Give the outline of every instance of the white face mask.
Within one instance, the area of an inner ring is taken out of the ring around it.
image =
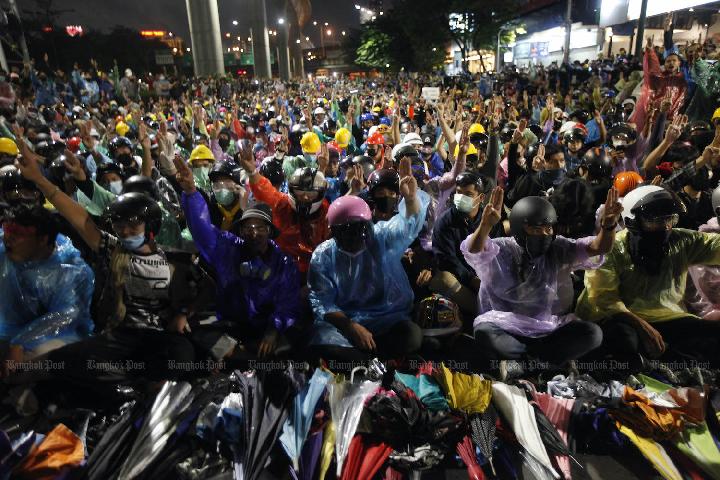
[[[474,199],[464,194],[456,193],[453,198],[453,202],[458,211],[462,213],[469,213],[473,209],[474,203]]]
[[[109,188],[108,186],[109,191],[116,195],[120,195],[122,191],[122,181],[118,180],[119,181],[111,181],[109,184]]]

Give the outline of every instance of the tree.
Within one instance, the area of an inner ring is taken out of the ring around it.
[[[395,63],[395,59],[391,58],[390,51],[390,46],[392,41],[391,37],[375,26],[370,25],[363,30],[360,39],[360,44],[356,50],[356,57],[355,62],[359,65],[374,68],[382,68],[391,63]]]

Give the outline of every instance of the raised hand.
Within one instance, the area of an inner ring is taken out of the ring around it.
[[[525,128],[527,127],[527,121],[526,119],[522,119],[519,123],[517,128],[513,133],[512,140],[511,138],[511,143],[515,143],[516,144],[520,142],[522,140]]]
[[[543,169],[544,164],[545,150],[545,145],[541,143],[538,147],[536,155],[533,159],[531,168],[535,171],[539,171]]]
[[[149,136],[147,132],[147,127],[144,122],[140,122],[138,126],[138,138],[141,145],[144,151],[149,152],[151,148],[151,141]]]
[[[665,140],[671,143],[676,141],[680,136],[684,127],[684,125],[687,121],[687,116],[677,115],[673,120],[665,135]]]
[[[481,222],[487,229],[491,228],[500,221],[503,207],[504,192],[502,188],[498,186],[493,189],[489,200],[483,211]]]
[[[321,173],[325,174],[327,168],[329,163],[329,154],[327,144],[323,143],[321,146],[320,152],[318,153],[317,158],[318,169]]]
[[[469,148],[469,137],[468,133],[469,127],[463,127],[460,138],[458,143],[459,147],[459,154],[466,155]]]
[[[613,187],[608,192],[604,209],[603,216],[600,223],[603,228],[609,227],[617,224],[623,209],[622,204],[618,201],[619,197],[617,190]]]
[[[18,137],[18,148],[19,146],[21,156],[17,159],[17,165],[23,177],[36,184],[44,178],[40,165],[40,161],[44,158],[30,150],[25,141],[23,141],[21,137]]]
[[[176,176],[178,183],[186,194],[194,193],[196,189],[193,176],[192,171],[188,165],[180,155],[176,154],[173,159],[173,162],[177,171]]]
[[[404,199],[415,198],[417,190],[417,182],[412,173],[411,158],[406,157],[401,160],[398,172],[401,178],[400,183],[400,193]]]
[[[246,143],[249,143],[244,141],[239,143],[239,151],[236,157],[240,166],[249,174],[255,171],[256,167],[256,164],[251,146]]]
[[[68,150],[64,152],[65,158],[64,165],[66,170],[71,174],[74,179],[78,181],[83,181],[87,179],[86,174],[84,169],[82,165],[78,159],[73,153]]]

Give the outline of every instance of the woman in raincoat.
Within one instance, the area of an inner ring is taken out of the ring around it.
[[[602,262],[595,257],[609,252],[613,245],[616,223],[621,211],[614,188],[608,192],[601,232],[598,236],[574,240],[554,235],[553,226],[557,220],[555,209],[546,199],[539,197],[525,197],[517,202],[510,213],[510,225],[513,238],[489,238],[489,232],[500,219],[503,202],[503,190],[499,187],[494,190],[477,229],[460,246],[469,265],[475,269],[481,281],[479,296],[480,315],[476,317],[474,324],[475,340],[489,359],[520,359],[529,356],[560,363],[578,358],[601,344],[601,332],[597,326],[580,320],[569,312],[574,295],[569,272],[582,268],[597,268]]]
[[[430,198],[425,192],[418,190],[416,180],[412,175],[409,159],[404,159],[400,167],[400,192],[403,199],[399,206],[399,212],[389,220],[373,224],[370,209],[361,198],[353,196],[344,196],[332,203],[328,212],[328,218],[334,238],[322,243],[313,254],[308,275],[311,302],[315,318],[315,329],[311,342],[316,352],[322,356],[337,358],[364,358],[364,352],[377,351],[388,354],[403,354],[419,349],[422,335],[418,326],[409,320],[413,302],[413,293],[401,263],[402,255],[419,233],[423,225]]]

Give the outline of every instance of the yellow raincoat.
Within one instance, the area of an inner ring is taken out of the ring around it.
[[[585,288],[577,302],[576,314],[584,320],[597,321],[615,314],[629,311],[649,322],[660,322],[690,316],[683,304],[688,268],[692,265],[720,265],[720,235],[705,233],[682,229],[673,229],[670,240],[670,250],[667,256],[662,259],[660,274],[652,276],[638,270],[631,259],[628,247],[627,230],[619,232],[612,250],[606,257],[605,263],[598,269],[587,271],[585,275]]]

